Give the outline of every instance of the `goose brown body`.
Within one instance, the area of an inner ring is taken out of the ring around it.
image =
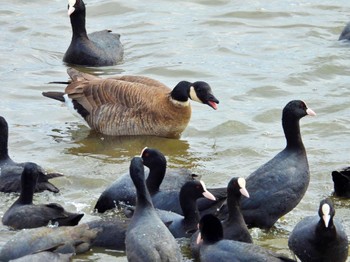
[[[179,99],[173,96],[174,91],[158,81],[147,77],[137,76],[120,76],[104,79],[80,72],[74,69],[69,69],[68,73],[71,77],[72,81],[67,86],[64,93],[56,92],[44,92],[42,95],[62,101],[72,100],[74,109],[81,115],[91,128],[103,134],[116,136],[131,135],[153,135],[165,137],[179,137],[188,124],[191,116],[191,107],[188,98],[207,104],[216,110],[216,105],[219,101],[214,97],[208,84],[204,82],[199,82],[191,83],[183,81],[178,84],[174,89],[183,84],[180,88],[187,89],[182,91],[181,98]],[[193,85],[205,85],[205,88],[200,87],[205,94],[205,98],[198,98],[197,91],[193,91]]]
[[[156,86],[148,86],[138,83],[112,79],[104,79],[85,82],[74,82],[67,87],[66,92],[71,99],[75,100],[89,112],[85,119],[91,128],[108,135],[148,135],[169,136],[174,137],[180,135],[187,125],[191,116],[191,108],[188,102],[186,105],[173,103],[170,94],[170,89],[165,93],[166,88],[159,88]]]

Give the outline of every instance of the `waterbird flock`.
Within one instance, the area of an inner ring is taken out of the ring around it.
[[[4,117],[0,117],[0,191],[7,193],[19,193],[19,197],[2,216],[2,224],[19,232],[0,249],[0,261],[69,261],[76,255],[87,251],[93,247],[124,251],[128,261],[184,261],[178,239],[187,238],[193,259],[203,261],[296,261],[296,257],[302,261],[347,261],[349,247],[348,238],[341,221],[336,215],[334,204],[330,198],[321,199],[318,211],[312,216],[306,217],[296,224],[289,237],[288,244],[292,255],[279,254],[255,244],[249,228],[271,229],[280,218],[291,211],[299,204],[307,190],[310,180],[309,165],[300,130],[300,119],[306,116],[316,116],[315,112],[302,100],[296,99],[287,103],[282,112],[282,126],[286,141],[286,147],[251,174],[240,177],[233,177],[221,187],[207,187],[201,177],[186,169],[172,170],[167,168],[167,158],[156,148],[143,148],[139,156],[130,159],[130,169],[102,192],[94,207],[97,213],[104,213],[110,210],[119,210],[118,215],[102,217],[96,216],[96,220],[80,223],[83,213],[70,212],[57,203],[33,203],[34,194],[46,190],[57,194],[60,190],[48,179],[63,177],[61,173],[49,173],[36,163],[30,162],[16,163],[10,158],[8,147],[9,127]],[[68,12],[72,28],[72,41],[63,57],[70,80],[62,83],[67,85],[64,90],[43,92],[43,96],[63,102],[69,109],[92,129],[105,135],[120,136],[140,136],[147,135],[178,139],[189,123],[191,116],[190,100],[205,104],[217,111],[219,102],[209,84],[201,80],[194,82],[180,80],[172,89],[157,80],[145,76],[121,75],[105,78],[81,72],[70,66],[106,66],[115,65],[123,59],[124,48],[118,35],[108,30],[87,34],[85,26],[86,10],[83,0],[68,0]],[[350,172],[348,167],[335,171],[330,171],[334,186],[334,195],[345,199],[350,197]],[[340,35],[339,40],[350,41],[350,23]]]

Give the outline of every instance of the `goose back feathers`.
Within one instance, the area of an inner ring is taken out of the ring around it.
[[[177,84],[173,90],[155,80],[149,78],[129,76],[103,79],[91,76],[87,74],[82,74],[74,69],[69,69],[68,72],[72,79],[66,88],[64,93],[54,92],[44,92],[43,95],[60,101],[64,100],[66,104],[81,116],[91,128],[101,133],[108,135],[120,136],[125,135],[152,135],[166,137],[179,137],[188,124],[191,116],[191,107],[189,103],[189,98],[198,102],[206,104],[215,109],[216,109],[219,102],[214,96],[210,87],[207,83],[200,81],[192,83],[186,81],[182,81]]]

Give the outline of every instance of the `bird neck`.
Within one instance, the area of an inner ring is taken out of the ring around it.
[[[181,196],[181,190],[180,193],[180,204],[183,214],[185,221],[197,224],[199,222],[200,218],[200,216],[196,201],[198,199],[189,199]]]
[[[282,124],[286,140],[287,144],[287,148],[295,148],[293,147],[301,148],[299,147],[304,148],[304,147],[301,136],[300,129],[299,120],[293,119],[288,119],[290,120],[284,119],[282,119]]]
[[[154,165],[156,166],[150,168],[149,174],[146,181],[146,184],[150,194],[152,195],[157,192],[158,192],[161,184],[164,178],[166,171],[166,165],[162,164],[158,165]]]
[[[33,187],[30,183],[26,184],[22,183],[21,186],[21,192],[19,197],[17,201],[15,201],[23,205],[30,204],[34,203],[33,202],[33,198],[35,187]]]
[[[153,209],[153,206],[150,194],[148,191],[147,187],[146,189],[146,185],[145,181],[141,181],[144,183],[139,184],[137,187],[137,206],[146,207],[152,207]]]
[[[85,10],[81,10],[77,12],[79,13],[74,13],[70,15],[70,19],[72,28],[73,34],[72,38],[85,37],[87,37],[86,27],[86,23],[85,18],[86,12]]]
[[[8,153],[8,133],[7,128],[2,135],[1,133],[0,136],[0,160],[5,160],[9,158]]]
[[[170,95],[172,99],[180,104],[187,105],[188,103],[190,91],[191,83],[187,81],[182,81],[178,83],[171,92]]]
[[[243,220],[243,217],[241,211],[239,202],[240,198],[240,197],[235,196],[231,197],[229,195],[227,199],[228,213],[228,220],[237,220],[240,216]]]

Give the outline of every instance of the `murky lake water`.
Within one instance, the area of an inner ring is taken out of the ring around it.
[[[333,186],[330,171],[350,164],[350,126],[349,79],[350,43],[336,41],[344,26],[350,19],[350,5],[348,0],[336,1],[276,1],[249,0],[245,1],[207,0],[172,1],[168,0],[136,1],[110,1],[87,0],[87,31],[91,32],[107,28],[119,33],[125,48],[125,60],[118,66],[86,69],[91,73],[104,76],[118,74],[145,75],[159,80],[172,87],[181,80],[201,80],[209,82],[220,102],[217,112],[207,106],[193,103],[193,114],[189,125],[179,140],[150,137],[112,138],[93,133],[58,102],[42,97],[41,91],[63,90],[64,86],[46,84],[51,81],[67,81],[66,67],[61,60],[70,42],[71,34],[66,1],[32,1],[22,0],[6,1],[0,0],[0,22],[1,26],[0,47],[0,72],[1,86],[0,114],[8,120],[10,131],[10,156],[17,161],[33,161],[48,169],[63,172],[65,176],[52,182],[62,190],[57,196],[46,192],[34,196],[37,202],[58,202],[69,210],[86,213],[82,222],[94,219],[93,208],[101,192],[120,175],[127,171],[130,159],[145,146],[157,148],[167,155],[169,167],[186,167],[202,175],[207,185],[226,185],[232,176],[247,176],[286,146],[281,126],[281,111],[287,102],[294,99],[302,99],[317,113],[317,117],[306,117],[301,120],[301,130],[309,161],[311,174],[310,186],[301,203],[291,212],[281,219],[271,231],[251,230],[256,243],[289,255],[287,239],[295,224],[304,216],[316,214],[320,199],[332,195]],[[117,254],[121,262],[127,260],[123,254],[97,249],[76,257],[74,261],[114,261]],[[342,219],[350,237],[350,201],[332,197],[336,204],[336,217]],[[18,196],[1,194],[0,216]],[[0,246],[14,233],[0,226]]]

